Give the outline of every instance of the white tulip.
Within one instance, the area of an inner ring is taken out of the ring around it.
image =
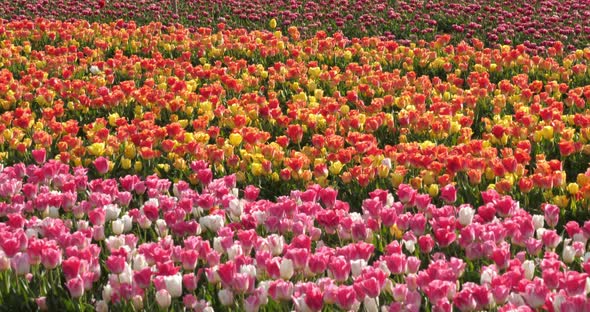
[[[204,216],[199,219],[199,222],[201,226],[214,233],[217,233],[218,230],[224,226],[224,219],[222,216],[218,215],[207,215],[209,216]]]
[[[118,219],[113,221],[112,220],[111,226],[112,224],[112,231],[115,235],[119,235],[123,233],[124,228],[124,224],[122,220]]]
[[[166,286],[166,288],[172,297],[175,298],[180,297],[182,294],[182,277],[179,273],[171,276],[165,276],[164,279]]]
[[[534,225],[534,229],[536,230],[544,227],[545,217],[542,215],[534,215],[533,214],[532,219]]]
[[[144,255],[140,254],[137,254],[133,259],[133,270],[135,271],[139,271],[147,267],[148,265],[147,261]]]
[[[280,277],[283,279],[288,280],[292,277],[294,273],[294,269],[292,261],[289,259],[284,259],[281,261],[280,268]]]
[[[575,251],[573,247],[568,245],[569,246],[564,246],[562,255],[563,261],[564,263],[569,264],[573,262],[575,257]]]
[[[255,266],[253,265],[242,265],[240,268],[240,273],[246,274],[250,276],[255,278],[256,276],[257,271]]]
[[[97,301],[95,306],[96,312],[108,312],[109,310],[108,304],[103,300],[98,300],[100,301]]]
[[[167,236],[168,232],[166,221],[162,219],[158,219],[157,221],[156,219],[156,229],[160,237],[164,237]]]
[[[352,260],[350,261],[351,265],[351,272],[353,277],[355,278],[361,275],[363,268],[367,266],[367,262],[363,259],[360,259],[356,260]]]
[[[462,205],[462,206],[459,212],[459,223],[464,226],[471,224],[472,222],[475,211],[471,206],[467,205]]]
[[[131,231],[133,223],[132,224],[133,218],[126,214],[121,219],[123,223],[124,227],[123,232],[127,233],[127,232]]]
[[[156,294],[156,301],[159,306],[164,309],[168,308],[171,304],[171,296],[169,292],[165,289],[160,289]]]
[[[227,306],[233,304],[234,296],[232,292],[228,289],[223,289],[218,292],[218,296],[220,301],[222,305]]]
[[[101,72],[98,66],[94,65],[92,65],[89,70],[93,75],[97,75]]]
[[[525,278],[529,280],[532,280],[534,276],[535,270],[535,266],[534,261],[530,260],[527,260],[523,262],[522,267],[524,271]]]
[[[106,221],[110,221],[114,220],[118,218],[121,211],[121,209],[118,205],[114,204],[104,205],[105,213],[105,219]]]
[[[379,311],[378,304],[378,298],[375,298],[365,297],[364,301],[363,299],[363,304],[366,312],[377,312]]]

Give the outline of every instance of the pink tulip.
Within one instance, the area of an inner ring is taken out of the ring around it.
[[[335,302],[341,309],[346,310],[350,310],[357,301],[356,300],[356,294],[353,286],[339,286],[336,292],[336,302]]]
[[[440,196],[443,201],[448,204],[453,203],[457,200],[457,191],[454,185],[450,184],[445,185],[440,191]]]
[[[211,169],[207,168],[206,169],[202,169],[197,172],[197,175],[198,179],[202,185],[206,186],[210,184],[212,180],[213,176]]]
[[[246,293],[249,289],[254,287],[254,277],[248,274],[244,273],[236,273],[235,275],[231,286],[235,293],[240,294]]]
[[[195,310],[197,306],[198,302],[198,299],[192,294],[188,294],[184,296],[183,297],[183,303],[186,309],[189,310]]]
[[[308,266],[311,273],[316,274],[320,274],[324,272],[327,268],[329,259],[329,255],[321,254],[312,254],[308,262]]]
[[[586,286],[587,282],[588,274],[584,273],[580,273],[575,271],[569,271],[565,273],[564,284],[563,286],[569,296],[586,295]]]
[[[72,298],[77,298],[81,297],[84,293],[84,283],[81,277],[76,277],[67,281],[66,284]]]
[[[35,301],[40,311],[47,311],[48,309],[46,299],[46,297],[42,296],[44,297],[39,297],[35,299]]]
[[[27,253],[21,253],[19,252],[12,257],[11,262],[11,266],[16,275],[24,275],[29,273],[30,271],[30,264],[29,257]]]
[[[342,256],[332,257],[328,263],[328,269],[331,274],[336,281],[343,281],[347,280],[350,273],[351,266],[349,262]]]
[[[392,254],[388,256],[383,257],[385,258],[384,259],[390,272],[395,275],[402,274],[406,273],[406,268],[407,260],[405,255],[403,254]]]
[[[184,287],[189,291],[193,291],[197,288],[197,284],[198,282],[197,277],[193,274],[195,273],[187,273],[189,274],[184,274],[182,279]]]
[[[41,261],[46,269],[53,269],[60,265],[62,261],[62,254],[60,250],[52,248],[47,248],[42,250],[42,259]]]
[[[430,234],[425,235],[421,236],[418,239],[418,244],[422,252],[427,254],[431,252],[433,248],[435,243]]]
[[[471,291],[466,289],[463,290],[457,293],[453,299],[453,304],[461,311],[473,311],[476,309],[477,303]]]
[[[109,162],[106,158],[101,156],[96,159],[95,158],[94,165],[98,173],[102,175],[107,173],[109,170]]]
[[[400,184],[398,187],[397,194],[400,201],[404,204],[409,204],[410,206],[414,204],[415,197],[417,194],[416,190],[413,189],[410,185],[404,184]]]
[[[254,186],[250,185],[244,189],[244,198],[249,201],[254,201],[258,198],[260,191],[260,189]]]
[[[309,287],[305,293],[305,303],[310,310],[313,311],[319,311],[322,309],[323,305],[323,295],[321,290],[316,286],[316,287]]]
[[[319,195],[322,202],[325,206],[327,208],[332,208],[334,205],[336,201],[338,193],[338,191],[330,187],[320,190]]]
[[[218,292],[218,297],[220,301],[220,303],[224,306],[228,306],[233,304],[234,296],[234,295],[230,290],[226,289],[223,289]]]
[[[544,284],[542,280],[536,278],[534,281],[527,283],[524,289],[523,297],[526,303],[534,309],[537,309],[543,306],[546,300],[546,298],[549,292],[548,288]]]
[[[190,250],[185,250],[181,251],[181,255],[180,255],[182,263],[184,269],[188,271],[193,270],[195,269],[198,261],[199,255],[197,251],[196,250],[188,249]]]
[[[546,230],[542,235],[541,239],[542,239],[544,245],[549,248],[553,249],[557,247],[561,241],[561,237],[559,236],[555,230]]]
[[[107,259],[105,263],[107,267],[111,272],[115,274],[119,274],[122,273],[125,268],[126,262],[126,261],[125,257],[121,256],[116,256],[112,255],[107,258]]]
[[[514,213],[518,203],[513,200],[510,196],[503,196],[503,197],[495,199],[494,202],[495,208],[499,215],[503,217],[508,217],[512,215]]]
[[[293,263],[294,269],[297,271],[304,269],[307,266],[310,256],[309,250],[308,250],[304,248],[291,248],[287,250],[285,254],[285,258],[290,259]]]
[[[46,150],[44,149],[37,149],[32,151],[31,150],[31,154],[36,163],[41,164],[45,163],[46,159]]]
[[[546,204],[545,206],[544,204],[544,212],[545,220],[548,226],[552,228],[553,228],[558,224],[560,212],[560,208],[558,206],[550,204]]]
[[[268,294],[272,299],[277,301],[284,300],[290,300],[293,294],[294,289],[293,288],[293,283],[286,281],[281,280],[277,280],[270,283],[268,290]]]

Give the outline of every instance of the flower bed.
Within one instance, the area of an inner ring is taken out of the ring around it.
[[[489,48],[481,41],[453,44],[449,35],[405,45],[378,37],[356,39],[320,31],[307,38],[295,27],[270,32],[233,29],[188,28],[157,23],[139,26],[133,22],[93,23],[85,21],[62,22],[40,19],[0,22],[0,260],[0,298],[2,305],[17,310],[43,309],[152,310],[160,308],[206,310],[369,310],[483,310],[540,309],[563,311],[587,306],[588,257],[590,178],[589,116],[590,80],[587,71],[590,47],[569,52],[561,42],[552,42],[544,56],[535,55],[524,45]]]
[[[377,188],[362,203],[362,213],[352,212],[349,204],[338,200],[338,190],[313,185],[303,191],[294,191],[273,201],[258,199],[260,189],[250,186],[242,190],[236,188],[236,176],[230,175],[203,183],[203,191],[194,191],[185,180],[176,182],[151,176],[144,179],[130,175],[117,179],[89,179],[85,169],[74,169],[52,160],[42,166],[17,164],[2,170],[0,182],[13,187],[2,192],[1,213],[9,219],[0,226],[3,301],[20,299],[21,308],[36,305],[40,308],[92,308],[105,312],[106,308],[155,310],[165,308],[211,311],[220,309],[317,311],[329,309],[378,311],[378,305],[392,311],[449,311],[455,308],[462,311],[497,309],[503,311],[543,308],[558,311],[587,307],[589,265],[586,244],[590,234],[590,223],[567,222],[563,238],[555,229],[559,218],[559,207],[546,205],[544,215],[531,215],[509,196],[492,190],[481,193],[484,205],[475,208],[469,204],[454,205],[456,189],[448,190],[444,205],[434,205],[429,194],[420,194],[409,185],[401,184],[395,195]]]

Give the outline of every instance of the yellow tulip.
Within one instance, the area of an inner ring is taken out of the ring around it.
[[[121,167],[126,170],[130,169],[131,167],[131,160],[127,158],[123,157],[121,160]]]
[[[95,143],[91,145],[87,147],[87,149],[91,155],[96,156],[101,156],[104,154],[105,150],[105,143]]]
[[[559,196],[555,196],[553,199],[554,204],[558,206],[560,208],[566,208],[569,203],[569,199],[567,196],[563,195],[557,195]]]
[[[549,125],[542,128],[541,133],[544,139],[545,139],[549,140],[553,138],[554,134],[554,130],[552,126]]]
[[[574,195],[578,193],[579,189],[579,185],[576,183],[569,183],[567,187],[568,192],[572,195]]]
[[[262,175],[264,170],[263,169],[261,164],[259,163],[252,163],[251,166],[251,171],[254,176],[258,176]]]
[[[110,126],[114,127],[116,126],[116,122],[120,117],[118,113],[114,113],[109,115],[108,120]]]
[[[337,162],[334,162],[330,165],[329,170],[332,175],[338,175],[341,171],[343,167],[343,164],[339,161],[335,161]]]
[[[277,20],[274,18],[272,18],[269,23],[269,25],[271,29],[275,29],[277,26]]]
[[[124,150],[124,154],[126,158],[133,159],[136,155],[136,149],[134,144],[130,143],[128,143],[127,145],[126,143]]]
[[[390,232],[395,238],[396,239],[401,239],[403,234],[403,231],[397,227],[398,226],[394,224],[394,225],[390,227]]]
[[[404,177],[402,174],[396,172],[392,174],[391,179],[393,186],[396,187],[400,185],[403,181]]]
[[[431,184],[428,189],[428,192],[431,197],[433,197],[437,196],[439,191],[439,187],[438,184]]]
[[[136,172],[140,172],[142,170],[143,166],[141,161],[135,161],[134,165],[134,169]]]

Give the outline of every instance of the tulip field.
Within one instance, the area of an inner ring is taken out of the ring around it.
[[[590,1],[462,1],[302,0],[68,1],[9,0],[0,4],[0,311],[380,311],[590,311],[590,27]]]

